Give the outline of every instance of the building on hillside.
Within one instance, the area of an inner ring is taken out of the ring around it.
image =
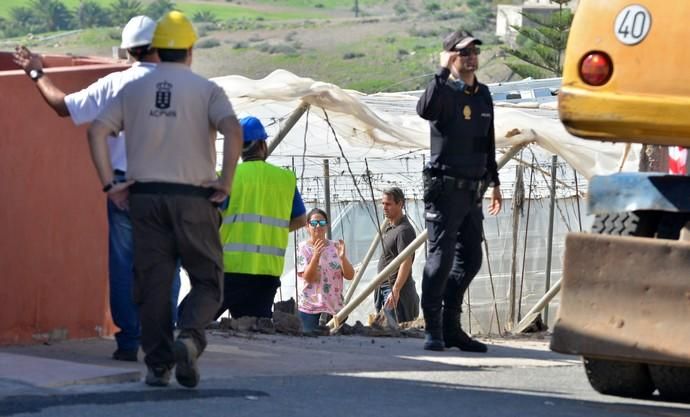
[[[516,40],[517,32],[512,26],[522,27],[525,24],[529,24],[528,20],[523,18],[522,13],[541,14],[549,14],[559,10],[559,5],[551,0],[525,0],[522,5],[498,5],[496,19],[496,35],[506,43],[511,44]],[[571,0],[565,7],[575,11],[579,3],[579,0]]]

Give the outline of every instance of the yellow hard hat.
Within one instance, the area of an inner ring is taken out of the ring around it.
[[[164,49],[188,49],[192,47],[198,38],[196,33],[191,23],[184,14],[178,11],[170,11],[158,21],[152,42],[152,47]]]

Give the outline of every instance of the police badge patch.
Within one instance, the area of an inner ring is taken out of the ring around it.
[[[472,111],[469,105],[465,105],[463,111],[464,119],[467,120],[471,120]]]

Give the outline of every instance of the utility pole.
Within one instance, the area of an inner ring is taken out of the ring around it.
[[[551,179],[552,179],[550,192],[551,198],[549,213],[549,218],[547,242],[547,257],[546,262],[545,293],[548,294],[551,289],[551,269],[553,245],[554,221],[554,214],[556,202],[556,191],[557,169],[558,158],[556,154],[552,156]],[[545,304],[544,311],[543,319],[544,323],[548,328],[549,308],[548,303]]]
[[[333,219],[331,215],[330,181],[329,159],[323,159],[323,171],[324,181],[325,203],[325,210],[327,214],[329,221],[332,221]],[[330,227],[326,229],[327,239],[332,239],[332,231]]]
[[[355,0],[354,5],[354,9],[355,17],[359,17],[359,11],[358,0]]]

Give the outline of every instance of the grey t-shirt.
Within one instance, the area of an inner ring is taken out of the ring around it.
[[[165,182],[198,185],[216,179],[216,150],[215,146],[216,132],[221,121],[228,116],[234,116],[233,108],[222,88],[216,84],[192,72],[187,65],[176,63],[161,63],[147,75],[127,84],[113,101],[97,118],[115,132],[125,130],[128,167],[127,177],[142,182]]]
[[[378,263],[378,272],[380,272],[391,262],[416,238],[416,233],[406,216],[403,216],[400,222],[396,225],[388,224],[383,232],[383,252]],[[397,278],[398,268],[390,274],[390,285],[387,279],[382,283],[382,287],[392,286]],[[408,276],[408,281],[411,281],[411,276]],[[413,258],[414,261],[414,253]]]

